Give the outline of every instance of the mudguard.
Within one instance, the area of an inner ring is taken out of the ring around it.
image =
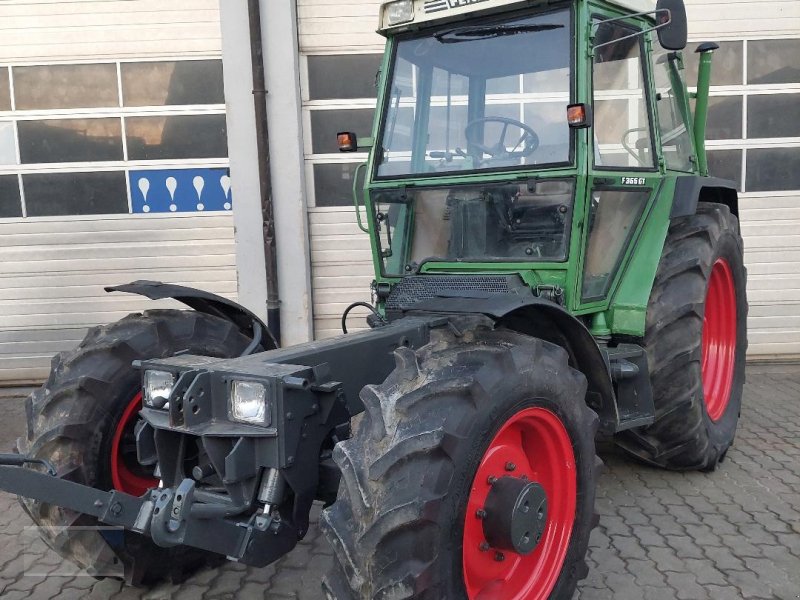
[[[196,311],[226,319],[236,325],[242,333],[260,344],[264,350],[271,350],[278,347],[276,340],[264,322],[252,312],[232,300],[207,292],[190,287],[153,281],[139,280],[128,284],[106,287],[105,292],[121,292],[141,295],[153,300],[158,300],[171,298],[188,306]]]
[[[617,430],[620,417],[609,366],[595,339],[585,325],[559,305],[551,301],[531,295],[499,294],[486,294],[464,291],[456,297],[439,297],[421,300],[413,304],[412,311],[444,313],[482,313],[494,319],[499,325],[546,340],[564,347],[570,357],[571,364],[586,375],[588,383],[587,403],[599,414],[601,432],[612,433]]]

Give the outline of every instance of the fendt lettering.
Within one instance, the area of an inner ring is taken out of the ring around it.
[[[370,238],[375,274],[367,328],[348,334],[343,314],[343,336],[280,349],[264,323],[234,302],[197,290],[142,280],[113,290],[179,300],[193,310],[152,311],[92,330],[79,347],[56,358],[49,381],[27,401],[28,432],[19,439],[18,454],[0,456],[0,488],[18,495],[31,518],[63,557],[100,573],[107,564],[120,564],[129,583],[147,585],[202,566],[217,557],[262,567],[291,551],[308,530],[312,503],[324,505],[320,520],[337,560],[321,582],[329,599],[562,600],[571,598],[586,566],[600,461],[596,455],[596,436],[612,439],[634,458],[669,470],[714,470],[733,442],[742,400],[748,307],[736,184],[709,176],[704,140],[714,43],[700,44],[697,92],[691,94],[683,77],[688,28],[683,0],[394,0],[381,5],[379,31],[386,39],[374,131],[339,133],[341,151],[369,151],[362,184],[354,190],[355,219]],[[109,536],[85,529],[92,524],[121,526],[125,535]]]

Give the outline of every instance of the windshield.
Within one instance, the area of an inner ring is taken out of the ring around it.
[[[385,275],[401,275],[419,272],[427,262],[515,261],[564,261],[567,257],[569,233],[573,210],[574,180],[532,180],[527,183],[502,183],[408,190],[376,191],[373,200],[377,237]]]
[[[570,137],[565,111],[571,97],[571,59],[570,10],[564,9],[554,12],[444,29],[434,34],[400,40],[396,46],[392,76],[385,99],[377,177],[392,177],[570,163]]]

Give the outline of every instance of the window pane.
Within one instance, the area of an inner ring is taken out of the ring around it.
[[[743,150],[713,150],[707,152],[709,172],[710,176],[728,180],[735,181],[739,190],[742,189],[741,182],[742,176]]]
[[[0,121],[0,165],[12,165],[17,164],[13,123]]]
[[[0,177],[0,218],[17,217],[22,216],[18,179],[18,175],[4,175]]]
[[[313,100],[329,99],[376,98],[375,82],[377,73],[381,65],[382,55],[378,54],[354,55],[308,56],[309,97]]]
[[[684,105],[675,90],[683,87],[683,80],[678,61],[669,59],[674,55],[665,51],[658,51],[653,53],[653,69],[656,89],[657,117],[661,136],[663,156],[669,169],[689,172],[694,170],[693,158],[694,154],[694,149],[687,125],[687,118],[682,111]]]
[[[800,148],[778,148],[776,149],[753,149],[747,151],[747,192],[800,190]]]
[[[616,132],[610,137],[601,136],[602,129],[596,129],[596,142],[595,159],[598,167],[626,168],[652,168],[654,164],[649,119],[645,95],[641,56],[641,38],[619,39],[632,33],[632,29],[616,24],[600,23],[595,43],[602,44],[615,39],[619,40],[596,50],[594,70],[595,119],[597,123],[619,121],[626,130],[621,137]],[[623,100],[623,102],[603,103],[599,101],[604,99]]]
[[[797,59],[800,54],[800,38],[791,40],[764,40],[748,42],[748,84],[767,84],[800,83],[800,66]]]
[[[11,110],[10,89],[8,74],[8,69],[5,67],[0,67],[0,111],[7,111]]]
[[[227,140],[225,114],[221,115],[210,115],[135,117],[126,118],[126,131],[129,159],[135,160],[181,159],[186,158],[227,158]]]
[[[316,110],[311,112],[312,152],[317,153],[338,153],[336,134],[341,131],[353,131],[360,137],[367,137],[371,136],[372,123],[374,111],[369,109],[359,110]]]
[[[352,189],[353,185],[353,176],[358,163],[336,163],[332,164],[317,164],[313,165],[316,206],[353,206],[353,201]]]
[[[714,86],[743,85],[743,42],[721,42],[719,50],[715,51],[713,57],[711,85]],[[686,71],[685,77],[689,87],[695,87],[697,82],[699,59],[699,54],[688,50],[683,53]]]
[[[221,60],[187,60],[181,61],[130,63],[121,63],[121,71],[123,94],[123,102],[125,106],[154,106],[204,104],[224,104],[223,69]]]
[[[714,97],[710,98],[707,131],[706,138],[710,140],[737,140],[742,138],[742,124],[743,102],[742,97],[737,96],[735,97]]]
[[[13,67],[14,89],[17,110],[29,110],[71,108],[114,107],[119,106],[116,66],[112,64],[93,64],[88,65],[56,65],[21,67]]]
[[[633,190],[629,191],[613,190],[595,190],[592,195],[591,210],[589,220],[589,236],[587,242],[586,262],[584,268],[584,279],[582,289],[582,297],[585,302],[603,298],[607,293],[614,278],[649,197],[650,190]]]
[[[19,121],[18,125],[21,161],[25,164],[38,163],[123,160],[120,118],[104,118],[102,119],[73,119],[30,121]]]
[[[95,214],[115,214],[128,212],[128,206],[124,172],[91,172],[87,173],[28,174],[23,176],[23,183],[28,216],[78,215]]]
[[[774,95],[750,95],[748,101],[748,138],[757,138],[800,137],[800,94],[776,94]]]

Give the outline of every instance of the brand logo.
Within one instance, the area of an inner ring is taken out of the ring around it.
[[[444,10],[460,8],[487,1],[489,0],[426,0],[424,7],[426,13],[438,12]]]

